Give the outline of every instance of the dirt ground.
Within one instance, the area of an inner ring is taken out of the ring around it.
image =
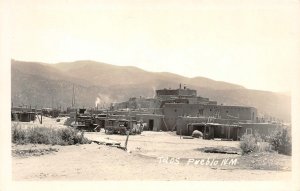
[[[13,145],[12,149],[13,177],[14,180],[287,180],[291,179],[291,157],[274,153],[263,153],[244,156],[232,154],[207,153],[199,151],[199,148],[221,146],[225,146],[238,148],[239,142],[233,141],[220,141],[196,139],[182,139],[173,132],[150,132],[145,131],[140,135],[133,135],[129,137],[128,147],[128,151],[105,145],[99,145],[95,143],[83,145],[61,146],[37,145]],[[91,140],[99,138],[119,141],[123,146],[127,136],[117,135],[107,135],[102,132],[85,133],[85,136]]]
[[[36,121],[27,122],[23,122],[11,121],[12,125],[16,125],[22,127],[22,128],[37,127],[41,127],[58,128],[65,128],[66,126],[64,124],[67,119],[67,117],[53,118],[43,116],[42,120],[42,124],[41,125],[38,119],[34,120]],[[59,119],[59,122],[56,121],[56,119]]]

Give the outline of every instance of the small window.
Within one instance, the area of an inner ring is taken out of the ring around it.
[[[174,112],[177,112],[177,109],[175,109]]]
[[[199,109],[199,115],[203,115],[203,109]]]
[[[228,113],[228,110],[225,112]]]
[[[246,134],[252,134],[252,129],[251,128],[247,128],[246,130]]]

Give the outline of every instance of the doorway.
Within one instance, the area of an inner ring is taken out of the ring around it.
[[[154,121],[153,119],[149,119],[149,130],[152,131],[153,131]]]

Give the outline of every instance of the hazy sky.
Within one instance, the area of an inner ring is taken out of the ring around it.
[[[261,1],[247,0],[207,1],[148,1],[115,1],[109,0],[97,1],[35,0],[20,0],[12,2],[12,57],[19,60],[55,63],[64,61],[87,60],[93,60],[118,65],[133,65],[149,71],[167,71],[190,77],[201,76],[234,83],[242,85],[248,88],[275,91],[288,91],[291,87],[291,79],[299,59],[300,42],[299,17],[299,1],[293,0],[284,1],[276,0]]]

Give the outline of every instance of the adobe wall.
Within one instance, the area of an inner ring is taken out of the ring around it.
[[[153,120],[153,131],[156,131],[165,130],[166,128],[163,122],[163,115],[159,115],[143,114],[137,114],[136,116],[138,121],[139,120],[140,120],[147,124],[147,129],[145,130],[149,130],[149,120]]]
[[[228,119],[241,121],[245,121],[254,122],[256,119],[257,115],[257,111],[254,107],[232,106],[213,105],[193,104],[184,104],[178,103],[180,104],[165,104],[163,108],[163,113],[165,116],[165,120],[167,124],[167,126],[172,126],[176,125],[176,121],[179,116],[203,117],[214,117],[224,119]]]
[[[233,124],[238,122],[238,120],[230,119],[219,119],[204,117],[178,117],[176,123],[176,128],[177,126],[176,132],[179,136],[181,130],[182,135],[191,135],[189,134],[188,134],[187,125],[190,123],[207,123],[209,122],[223,124]]]
[[[228,119],[232,119],[234,118],[242,120],[248,120],[255,121],[257,116],[257,109],[252,107],[236,106],[232,106],[214,105],[205,105],[204,108],[203,115],[206,116],[213,116],[217,114],[220,115],[220,118]]]

